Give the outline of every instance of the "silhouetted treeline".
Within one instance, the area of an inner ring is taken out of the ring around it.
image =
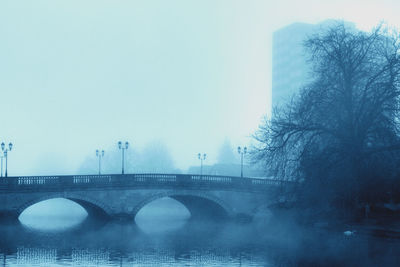
[[[287,105],[275,108],[271,119],[263,122],[255,136],[259,144],[254,153],[255,159],[263,162],[266,168],[279,179],[299,182],[296,187],[285,193],[296,199],[297,205],[328,213],[334,210],[362,210],[367,206],[376,207],[388,202],[400,202],[400,142],[399,131],[400,122],[399,111],[400,79],[400,36],[393,30],[381,25],[369,33],[347,28],[344,24],[339,23],[327,30],[311,36],[304,44],[309,54],[309,62],[312,66],[312,80],[301,89],[299,94],[295,95]]]
[[[177,169],[169,149],[162,141],[153,141],[146,144],[140,151],[135,145],[131,145],[125,152],[125,173],[181,173],[181,170]],[[116,174],[121,173],[122,163],[122,157],[121,152],[116,143],[105,150],[104,158],[102,158],[101,169],[102,174]],[[93,152],[81,165],[77,172],[80,174],[98,174],[98,158],[96,158],[96,154]]]

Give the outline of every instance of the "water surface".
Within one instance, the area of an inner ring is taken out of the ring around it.
[[[399,256],[400,246],[398,240],[382,239],[361,235],[348,238],[338,231],[325,231],[309,228],[304,230],[288,220],[284,221],[271,219],[269,222],[244,224],[230,221],[222,222],[215,222],[211,220],[191,220],[189,212],[169,199],[164,199],[148,206],[140,212],[135,220],[122,222],[114,221],[107,222],[93,220],[87,216],[86,212],[73,205],[66,209],[61,200],[55,206],[59,209],[53,210],[48,207],[39,207],[40,212],[30,211],[20,218],[20,224],[0,224],[0,258],[3,266],[176,266],[393,266],[400,260]],[[58,212],[61,210],[71,210],[67,213]]]

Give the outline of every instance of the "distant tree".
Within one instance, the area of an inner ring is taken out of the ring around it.
[[[311,204],[357,206],[365,202],[374,203],[386,200],[394,185],[399,183],[400,150],[399,125],[400,67],[400,47],[399,36],[386,28],[379,26],[370,33],[347,29],[344,25],[339,23],[326,31],[313,35],[304,44],[310,56],[309,61],[312,66],[312,81],[303,87],[299,94],[292,99],[286,106],[275,108],[272,118],[263,122],[255,136],[259,144],[253,155],[259,160],[280,179],[300,182],[295,193],[298,199]]]
[[[169,150],[165,144],[159,141],[153,141],[155,142],[148,143],[141,152],[137,160],[134,164],[136,172],[166,173],[179,172],[174,165],[173,159],[171,155]]]
[[[122,155],[121,150],[118,149],[117,144],[113,145],[113,146],[106,148],[104,156],[101,160],[101,168],[102,174],[120,174],[122,170]],[[78,174],[98,174],[99,160],[94,150],[91,154],[86,157],[86,158],[81,164],[78,170]],[[125,173],[132,173],[134,170],[134,165],[138,158],[139,157],[137,149],[131,146],[125,151]]]
[[[237,163],[237,158],[233,148],[230,141],[226,138],[224,141],[224,143],[220,146],[218,154],[218,163],[221,164],[233,164]]]
[[[164,143],[158,141],[154,141],[147,144],[144,148],[139,151],[135,146],[131,145],[125,152],[125,173],[180,173],[180,170],[176,169],[171,155],[168,148]],[[105,150],[105,154],[102,160],[102,174],[117,174],[121,173],[122,165],[122,159],[121,150],[118,149],[117,144]],[[78,169],[78,173],[83,174],[98,174],[98,159],[93,151],[93,154],[87,157]]]

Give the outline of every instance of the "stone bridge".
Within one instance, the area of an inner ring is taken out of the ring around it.
[[[140,209],[154,200],[165,197],[170,197],[180,202],[190,211],[192,219],[207,216],[218,218],[226,217],[231,218],[239,217],[250,218],[272,203],[277,202],[271,191],[281,185],[279,181],[271,179],[244,178],[224,176],[173,174],[126,174],[124,175],[85,175],[63,176],[28,176],[1,178],[0,183],[0,216],[4,219],[17,219],[22,212],[30,206],[41,201],[56,198],[63,198],[71,200],[79,204],[88,212],[89,216],[98,216],[124,218],[134,218]]]

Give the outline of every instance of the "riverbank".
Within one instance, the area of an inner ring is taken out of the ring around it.
[[[277,256],[288,259],[284,266],[396,266],[400,261],[400,232],[395,220],[392,217],[389,221],[376,220],[372,218],[364,220],[358,220],[340,219],[333,217],[320,217],[316,216],[312,217],[307,214],[307,221],[303,216],[299,216],[299,210],[285,209],[274,210],[269,222],[265,224],[264,231],[264,243],[271,244],[271,248],[278,250]]]
[[[346,217],[330,216],[326,214],[316,213],[313,214],[310,210],[305,211],[300,209],[283,207],[273,209],[271,218],[272,224],[276,224],[278,222],[282,225],[286,225],[290,228],[297,227],[334,232],[342,234],[347,231],[349,235],[365,236],[400,240],[400,213],[396,211],[392,211],[384,209],[376,209],[369,214],[368,218],[364,218],[360,211],[355,212],[354,214]]]

